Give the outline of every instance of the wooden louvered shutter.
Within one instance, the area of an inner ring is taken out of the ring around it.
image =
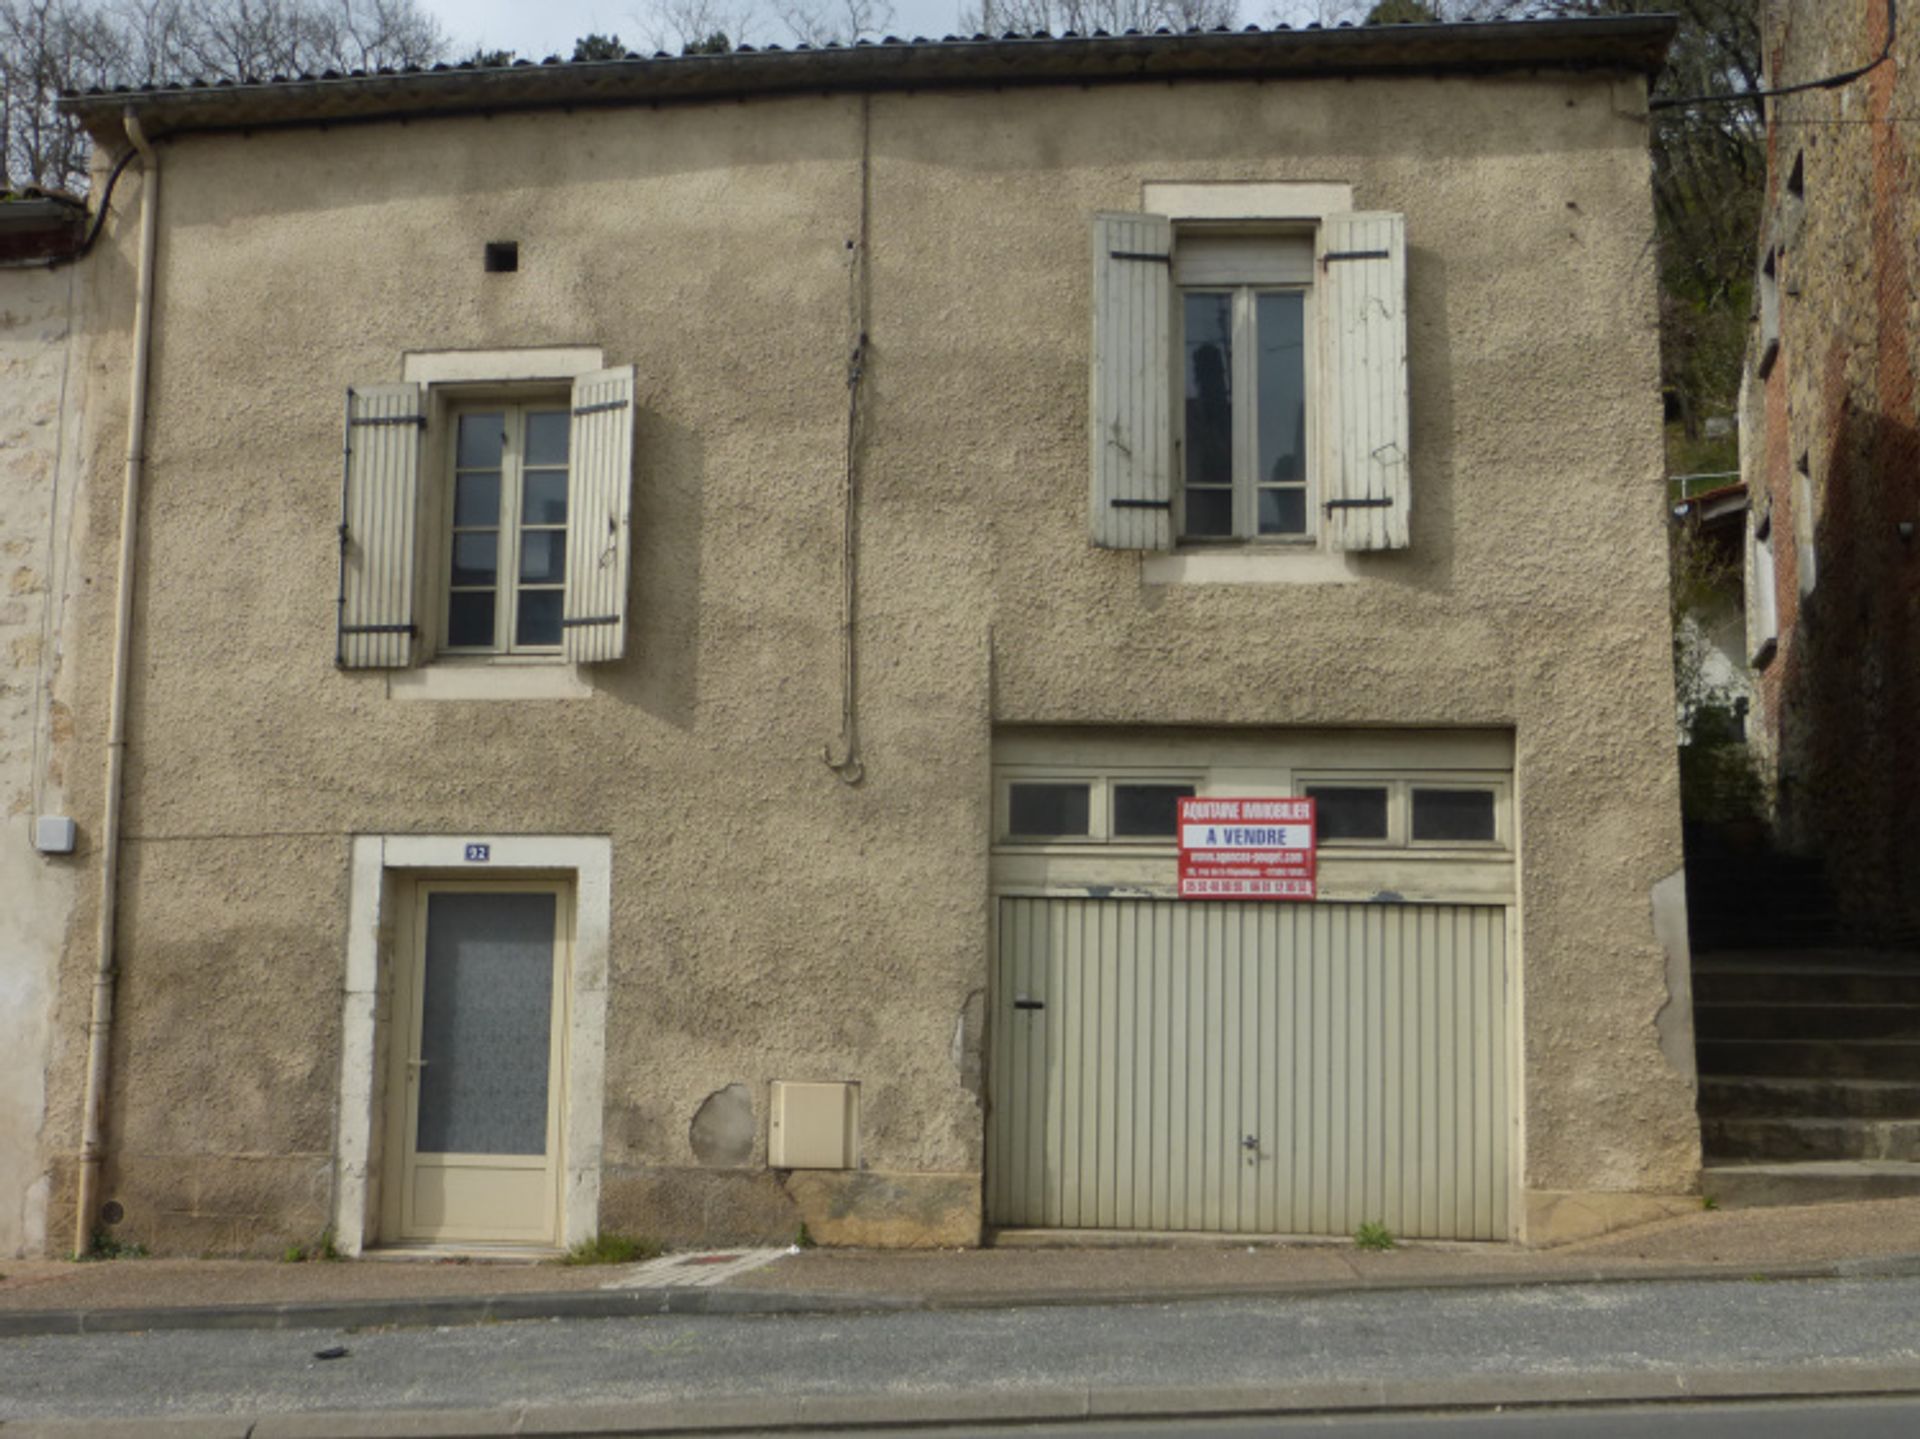
[[[347,391],[336,660],[341,668],[404,668],[414,662],[415,546],[420,458],[425,420],[420,386],[410,383],[360,386]]]
[[[1379,550],[1403,548],[1409,544],[1410,485],[1404,216],[1386,211],[1327,215],[1321,228],[1319,261],[1326,361],[1321,383],[1327,437],[1328,472],[1323,489],[1326,535],[1335,550]]]
[[[624,656],[630,561],[635,372],[630,365],[581,376],[574,383],[571,428],[566,577],[562,623],[566,658],[579,664],[614,661]]]
[[[1093,353],[1091,395],[1091,469],[1090,532],[1093,545],[1116,549],[1163,550],[1171,548],[1173,492],[1171,222],[1164,216],[1130,213],[1097,214],[1093,223]]]

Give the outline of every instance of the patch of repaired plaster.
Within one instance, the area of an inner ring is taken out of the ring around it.
[[[956,1019],[950,1051],[950,1056],[961,1085],[978,1104],[983,1100],[983,1065],[986,998],[984,989],[974,989],[968,993]]]
[[[1659,1045],[1670,1067],[1691,1081],[1697,1076],[1692,1022],[1691,971],[1684,867],[1659,880],[1652,888],[1650,901],[1653,930],[1664,951],[1667,999],[1654,1018]]]
[[[696,1159],[703,1165],[729,1167],[747,1165],[752,1157],[756,1132],[752,1101],[744,1083],[734,1082],[708,1096],[696,1112],[690,1124],[689,1139]]]

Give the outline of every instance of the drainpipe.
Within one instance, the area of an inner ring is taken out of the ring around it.
[[[99,837],[102,858],[95,970],[88,1036],[88,1059],[77,1182],[74,1253],[85,1256],[92,1246],[100,1178],[115,975],[115,934],[118,866],[138,514],[144,467],[144,442],[157,219],[158,162],[133,109],[124,112],[125,133],[142,160],[141,224],[132,343],[130,391],[116,586],[117,605],[110,698],[104,806]]]

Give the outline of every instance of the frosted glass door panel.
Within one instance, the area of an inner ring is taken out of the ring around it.
[[[419,1088],[416,1152],[424,1154],[542,1155],[547,1151],[556,896],[550,893],[434,893],[429,896],[421,1020]]]

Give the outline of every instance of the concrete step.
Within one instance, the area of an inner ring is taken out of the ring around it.
[[[1857,1079],[1850,1080],[1703,1075],[1699,1084],[1699,1106],[1703,1119],[1742,1118],[1920,1119],[1920,1081]]]
[[[1702,1120],[1702,1143],[1710,1162],[1789,1162],[1811,1160],[1888,1160],[1906,1162],[1920,1161],[1920,1118],[1884,1119],[1745,1117],[1709,1117]]]
[[[1854,1078],[1920,1081],[1920,1041],[1893,1039],[1851,1040],[1728,1040],[1702,1039],[1696,1045],[1699,1071],[1702,1075],[1815,1078]]]
[[[1903,964],[1880,966],[1863,964],[1849,956],[1848,962],[1829,964],[1802,961],[1805,956],[1795,951],[1787,964],[1727,963],[1722,956],[1711,956],[1694,965],[1693,992],[1696,1003],[1920,1004],[1920,958],[1902,956]]]
[[[1710,1165],[1702,1171],[1703,1194],[1724,1208],[1829,1203],[1920,1196],[1920,1164],[1885,1161],[1848,1160],[1787,1163]]]
[[[1696,1036],[1702,1040],[1920,1040],[1920,1004],[1862,1003],[1697,1002],[1695,1006]]]

